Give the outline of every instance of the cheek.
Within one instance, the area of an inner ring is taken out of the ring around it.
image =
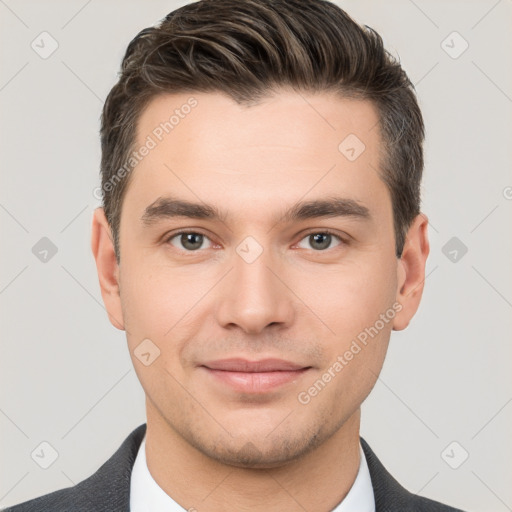
[[[172,269],[155,267],[142,260],[129,262],[127,257],[126,267],[121,266],[120,277],[121,299],[129,330],[149,329],[153,335],[163,336],[186,311],[187,305],[190,301],[189,297],[193,298],[196,286],[190,286],[190,281],[184,276]]]
[[[363,265],[348,265],[338,270],[312,280],[316,284],[304,289],[305,296],[309,297],[308,305],[331,329],[342,345],[376,322],[394,303],[396,286],[391,272],[396,272],[396,267],[381,261],[376,261]]]
[[[151,371],[166,371],[177,377],[183,373],[181,355],[189,340],[196,338],[201,327],[207,324],[208,316],[211,311],[211,304],[208,300],[207,293],[218,278],[210,273],[208,277],[198,278],[197,272],[192,269],[180,269],[159,265],[151,265],[146,261],[126,261],[126,267],[120,274],[122,306],[128,344],[135,367],[140,365],[134,354],[143,340],[150,339],[158,348],[160,355],[151,366],[142,370],[142,379]],[[169,378],[164,373],[163,377]]]

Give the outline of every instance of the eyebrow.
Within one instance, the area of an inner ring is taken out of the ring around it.
[[[361,220],[371,220],[371,214],[369,209],[352,198],[335,197],[298,202],[278,217],[278,221],[283,223],[325,217],[349,217]],[[164,219],[179,217],[199,219],[219,220],[223,222],[229,217],[215,206],[204,203],[196,203],[172,197],[160,197],[148,206],[141,217],[141,221],[148,226]]]

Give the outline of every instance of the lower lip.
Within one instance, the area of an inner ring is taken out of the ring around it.
[[[247,393],[263,393],[271,391],[286,384],[291,383],[302,377],[309,368],[291,371],[280,371],[258,372],[253,373],[247,372],[239,372],[218,370],[202,367],[217,380],[229,386],[236,391]]]

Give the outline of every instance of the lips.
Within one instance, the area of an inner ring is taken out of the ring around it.
[[[288,361],[277,359],[268,359],[257,361],[252,361],[236,358],[238,359],[228,359],[209,362],[202,365],[213,370],[254,373],[261,372],[294,371],[302,369],[306,367]]]
[[[257,361],[252,361],[240,358],[234,358],[207,362],[201,366],[214,381],[223,386],[227,386],[238,392],[259,394],[269,392],[287,384],[292,383],[303,376],[311,367],[305,366],[289,361],[278,359],[268,359]]]

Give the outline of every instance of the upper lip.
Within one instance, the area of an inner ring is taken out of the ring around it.
[[[215,370],[252,373],[262,372],[283,371],[292,371],[301,370],[309,367],[284,360],[278,359],[265,359],[257,361],[252,361],[241,358],[232,358],[207,362],[201,365],[210,369]]]

